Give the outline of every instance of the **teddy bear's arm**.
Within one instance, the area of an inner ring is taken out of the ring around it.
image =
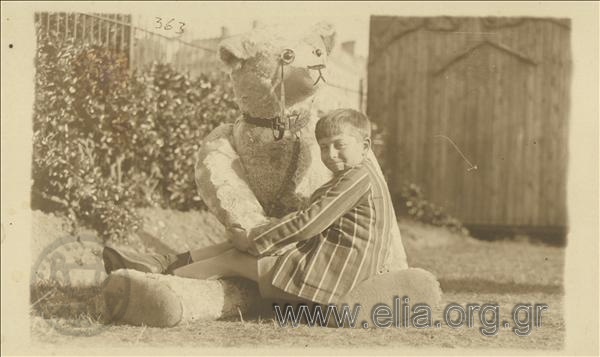
[[[268,221],[261,205],[247,183],[245,172],[240,159],[232,143],[233,124],[223,124],[211,132],[206,138],[200,150],[195,167],[195,179],[199,194],[210,210],[226,228],[235,227],[240,227],[247,230]]]

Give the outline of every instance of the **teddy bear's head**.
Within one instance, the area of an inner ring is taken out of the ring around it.
[[[219,57],[230,70],[237,102],[241,111],[254,117],[269,118],[276,116],[281,108],[281,83],[283,77],[286,107],[299,103],[314,94],[327,78],[327,58],[333,46],[335,34],[333,26],[321,22],[307,31],[300,31],[290,28],[265,27],[255,29],[248,33],[231,37],[222,41],[219,47]]]

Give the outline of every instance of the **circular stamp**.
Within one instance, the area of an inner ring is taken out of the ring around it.
[[[83,233],[78,236],[66,236],[55,241],[49,245],[40,253],[32,267],[30,285],[32,300],[32,310],[36,311],[48,324],[58,332],[66,335],[83,336],[97,335],[110,326],[107,322],[116,321],[126,312],[129,297],[130,284],[127,279],[122,279],[124,285],[118,290],[118,296],[109,296],[115,295],[114,288],[108,295],[104,288],[108,277],[105,271],[102,255],[104,245],[92,234]],[[105,302],[119,300],[119,304],[113,306],[109,311]]]

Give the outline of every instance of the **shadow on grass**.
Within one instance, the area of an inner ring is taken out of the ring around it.
[[[462,293],[503,294],[545,293],[550,294],[564,294],[563,285],[532,284],[526,283],[500,282],[481,279],[468,279],[440,279],[439,281],[443,292]]]

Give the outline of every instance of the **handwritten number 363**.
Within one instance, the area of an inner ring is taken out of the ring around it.
[[[162,28],[168,31],[173,29],[173,25],[171,25],[174,20],[176,19],[172,18],[167,22],[163,25],[163,18],[159,17],[155,17],[157,26],[155,28],[159,29]],[[174,32],[177,34],[181,34],[185,31],[184,30],[185,23],[181,22],[177,22],[180,24],[178,32]]]

